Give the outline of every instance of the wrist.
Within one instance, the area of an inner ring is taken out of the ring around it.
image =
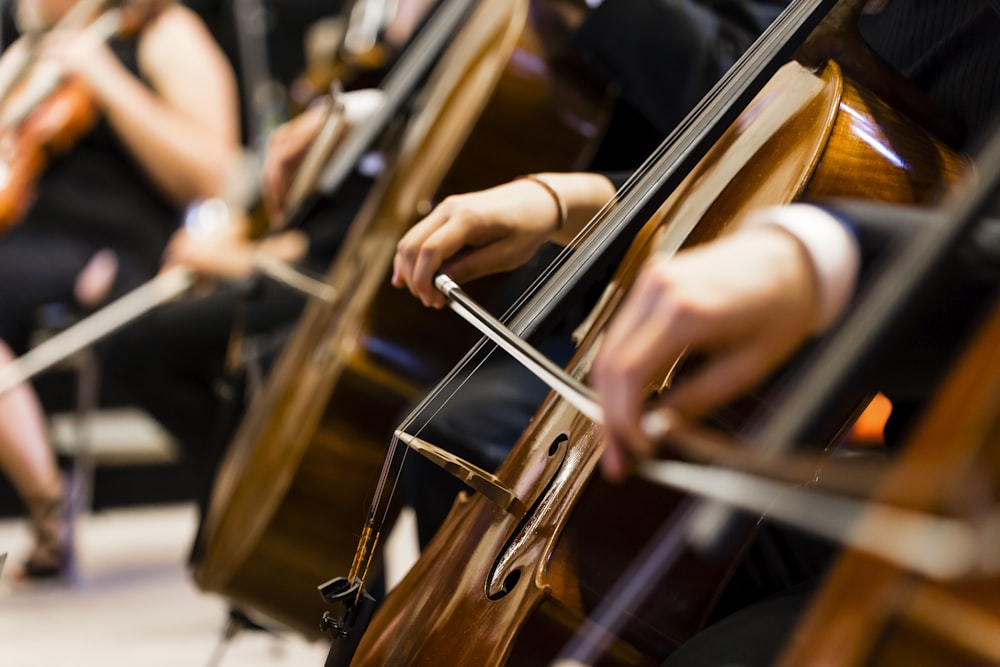
[[[552,232],[555,233],[561,230],[565,227],[568,216],[568,208],[566,202],[562,196],[549,180],[540,174],[529,174],[518,177],[514,180],[531,182],[545,191],[552,200],[555,207],[555,224]]]
[[[813,330],[818,333],[830,326],[846,308],[852,296],[860,266],[860,252],[856,239],[837,219],[819,208],[805,204],[794,204],[786,206],[770,207],[754,211],[741,222],[741,229],[768,227],[776,228],[793,237],[804,250],[816,281],[818,300]]]

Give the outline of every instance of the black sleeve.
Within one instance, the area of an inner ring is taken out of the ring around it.
[[[788,3],[784,0],[606,0],[592,11],[574,37],[579,51],[610,79],[620,86],[624,97],[662,132],[669,132],[705,94]]]
[[[866,384],[884,393],[894,402],[894,412],[886,433],[887,442],[893,444],[903,441],[905,434],[944,378],[978,324],[996,301],[1000,284],[1000,217],[992,216],[979,223],[975,230],[921,292],[902,320],[896,323],[891,339],[873,367],[866,369]],[[851,227],[861,247],[862,263],[858,292],[863,294],[877,278],[888,262],[912,240],[932,225],[946,224],[937,213],[883,204],[838,202],[824,207]]]
[[[862,256],[862,269],[859,284],[868,284],[871,276],[884,261],[912,239],[931,226],[944,224],[937,213],[932,210],[860,201],[829,202],[822,207],[849,226],[858,240]],[[1000,285],[1000,215],[994,214],[979,223],[968,240],[961,244],[957,252],[957,271],[962,280],[969,282],[990,283]],[[608,174],[612,181],[618,175]]]

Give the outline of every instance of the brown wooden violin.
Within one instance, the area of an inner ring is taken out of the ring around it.
[[[35,185],[51,157],[68,152],[97,121],[99,112],[87,86],[77,79],[65,75],[38,53],[21,53],[26,69],[14,78],[18,88],[3,95],[4,103],[0,110],[0,229],[16,223],[30,206],[34,198]],[[135,32],[161,10],[168,0],[135,0],[119,4],[102,0],[98,2],[80,3],[55,29],[75,29],[83,31],[94,40],[105,41],[117,36],[126,36]],[[30,46],[33,51],[44,50],[44,36],[34,36]],[[100,13],[94,18],[83,13],[84,9]]]

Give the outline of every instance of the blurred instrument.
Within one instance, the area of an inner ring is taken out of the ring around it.
[[[399,0],[355,0],[343,17],[325,20],[314,27],[316,34],[307,38],[307,69],[289,86],[289,94],[294,110],[301,111],[328,92],[335,81],[339,81],[343,87],[350,89],[357,87],[374,85],[385,72],[398,49],[386,43],[386,31],[396,14]]]
[[[881,483],[874,499],[965,521],[976,533],[974,568],[957,578],[936,578],[849,549],[834,565],[778,663],[784,667],[818,663],[832,667],[913,665],[1000,666],[1000,457],[998,451],[1000,388],[1000,304],[994,302],[906,443],[900,457]],[[994,125],[993,137],[978,154],[976,176],[943,207],[943,221],[915,238],[879,277],[832,341],[816,355],[823,375],[814,372],[794,387],[790,407],[811,410],[825,394],[837,390],[847,376],[881,354],[899,337],[897,322],[908,310],[925,310],[929,288],[949,278],[962,245],[975,236],[980,222],[995,209],[1000,180],[1000,133]],[[956,553],[963,545],[950,540],[936,546]],[[919,484],[911,483],[914,471],[933,471]],[[936,307],[949,308],[937,298]]]
[[[582,168],[609,113],[607,88],[584,72],[569,54],[545,52],[549,42],[530,21],[529,0],[448,0],[440,4],[386,78],[385,103],[399,102],[396,123],[401,129],[386,166],[353,224],[327,277],[339,298],[334,304],[310,303],[260,394],[252,401],[217,476],[202,533],[203,548],[194,569],[199,587],[223,593],[237,604],[312,636],[320,636],[318,621],[327,607],[314,590],[317,584],[350,565],[354,535],[364,516],[365,499],[376,482],[395,415],[450,368],[475,334],[449,326],[449,314],[431,312],[388,284],[395,242],[444,195],[493,185],[530,170]],[[405,79],[412,89],[426,80],[408,118],[396,87]],[[321,190],[344,177],[338,166],[323,172]],[[546,67],[517,67],[526,57]],[[336,159],[359,138],[352,132]],[[434,69],[416,66],[425,58]]]
[[[13,224],[27,211],[33,201],[36,183],[51,157],[71,150],[81,136],[90,130],[98,119],[98,111],[87,86],[75,78],[66,76],[56,65],[32,54],[25,59],[26,69],[14,77],[18,82],[18,89],[7,95],[0,113],[0,229]],[[104,11],[82,29],[84,38],[98,43],[137,29],[163,7],[163,0],[148,0],[113,7]],[[83,14],[73,11],[58,26],[74,26],[86,20]],[[44,37],[33,37],[28,48],[37,49],[44,43]],[[96,3],[80,3],[92,9]]]

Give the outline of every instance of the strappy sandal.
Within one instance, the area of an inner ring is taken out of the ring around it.
[[[28,499],[27,503],[30,523],[34,534],[35,544],[29,557],[23,564],[22,578],[34,580],[47,579],[65,576],[70,572],[72,549],[64,494],[53,497]]]

